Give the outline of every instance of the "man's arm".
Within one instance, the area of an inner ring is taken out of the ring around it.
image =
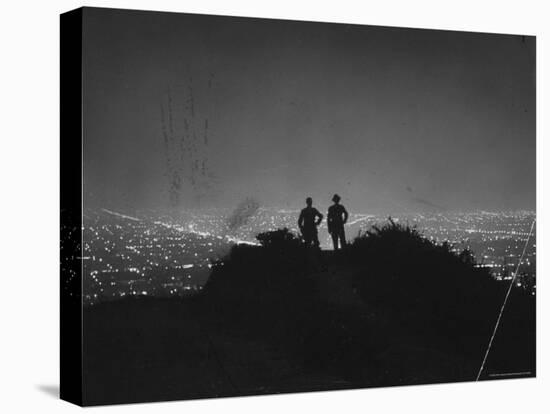
[[[317,209],[316,211],[316,215],[318,219],[315,224],[318,225],[322,222],[323,216]]]
[[[304,218],[303,209],[300,213],[298,221],[298,226],[301,230],[303,226],[303,224]]]

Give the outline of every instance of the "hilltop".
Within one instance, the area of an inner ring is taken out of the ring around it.
[[[505,286],[492,278],[486,269],[477,267],[470,251],[454,253],[449,245],[432,243],[414,229],[391,222],[361,235],[344,251],[333,252],[305,249],[295,235],[285,229],[257,235],[261,246],[235,245],[226,258],[215,265],[202,294],[190,299],[134,298],[100,305],[85,309],[86,358],[84,366],[88,405],[106,402],[144,401],[398,385],[475,380],[493,326],[505,292]],[[529,371],[535,376],[535,299],[515,289],[482,379],[498,374]]]

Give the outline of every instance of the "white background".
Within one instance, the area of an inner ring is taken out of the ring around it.
[[[0,181],[0,411],[5,413],[26,412],[69,412],[79,409],[55,398],[58,388],[58,324],[59,124],[59,23],[59,13],[81,6],[78,1],[18,1],[2,2],[0,47]],[[511,412],[548,412],[550,385],[547,288],[549,227],[546,212],[549,207],[548,185],[543,188],[549,173],[549,148],[545,118],[548,112],[549,84],[548,80],[550,15],[541,1],[486,1],[480,0],[440,1],[333,1],[329,3],[282,0],[265,2],[232,0],[156,1],[93,1],[84,5],[325,21],[397,26],[527,34],[537,35],[537,100],[538,242],[538,379],[532,379],[347,391],[150,404],[143,404],[87,409],[120,412],[257,412],[276,413],[300,411],[328,413],[369,411],[379,413],[406,411],[429,413]]]

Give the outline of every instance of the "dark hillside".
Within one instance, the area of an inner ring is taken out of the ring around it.
[[[190,299],[130,299],[87,308],[84,317],[86,343],[84,372],[89,392],[86,397],[89,405],[110,401],[143,401],[239,395],[475,380],[493,326],[503,299],[505,286],[493,280],[485,270],[476,267],[470,253],[454,254],[449,245],[435,245],[413,229],[391,223],[359,237],[343,252],[328,252],[305,249],[294,235],[285,229],[259,235],[260,247],[240,245],[233,248],[226,259],[215,265],[202,294]],[[535,374],[534,343],[534,297],[514,290],[482,379],[495,374],[526,371]]]

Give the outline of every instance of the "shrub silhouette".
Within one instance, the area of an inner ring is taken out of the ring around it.
[[[381,227],[375,227],[355,239],[349,249],[350,257],[359,270],[354,274],[354,285],[364,302],[382,310],[411,330],[427,337],[434,342],[443,342],[473,356],[482,352],[495,322],[504,297],[506,285],[495,280],[486,268],[477,267],[472,251],[466,250],[456,254],[449,243],[437,244],[424,237],[413,227],[396,223],[390,218],[389,222]],[[520,307],[519,312],[530,312],[530,304],[534,305],[534,300],[519,292],[514,292],[515,301]]]
[[[252,307],[259,304],[264,309],[268,304],[276,309],[280,305],[292,300],[304,299],[314,291],[310,281],[304,277],[304,270],[303,249],[299,238],[287,229],[283,228],[275,231],[271,231],[258,234],[257,238],[261,246],[238,245],[233,246],[229,254],[215,267],[204,289],[205,294],[209,296],[209,300],[229,304],[233,299],[242,306]]]
[[[301,243],[300,238],[286,228],[282,228],[274,231],[270,231],[261,233],[256,236],[257,239],[263,247],[276,249],[283,250],[293,250],[299,247]]]

